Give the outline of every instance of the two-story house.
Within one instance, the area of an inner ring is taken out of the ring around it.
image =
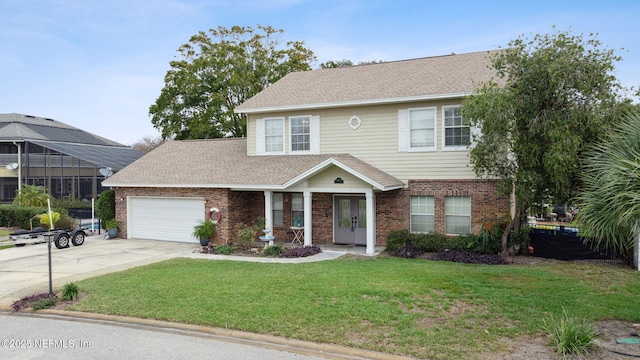
[[[169,141],[102,183],[116,188],[118,220],[123,224],[123,237],[196,242],[190,235],[194,225],[211,211],[222,214],[217,233],[218,241],[233,241],[233,226],[264,216],[267,228],[278,238],[284,239],[293,228],[306,244],[353,244],[366,246],[366,253],[373,254],[377,245],[384,245],[390,231],[409,228],[412,232],[435,232],[453,235],[477,233],[484,224],[504,221],[509,211],[509,199],[497,196],[494,181],[477,178],[468,163],[472,130],[461,116],[460,105],[464,97],[474,91],[474,86],[493,77],[487,51],[339,68],[291,73],[239,106],[236,111],[247,115],[247,137],[240,139]]]

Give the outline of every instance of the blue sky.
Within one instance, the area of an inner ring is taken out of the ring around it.
[[[617,76],[626,87],[640,85],[640,0],[527,1],[430,1],[325,0],[321,1],[291,0],[107,0],[5,0],[0,3],[0,43],[2,47],[0,54],[0,113],[20,113],[51,118],[128,145],[148,135],[155,136],[159,132],[151,125],[148,110],[160,93],[170,61],[177,55],[176,50],[195,33],[218,27],[268,25],[285,30],[283,40],[302,41],[316,54],[319,63],[331,60],[349,59],[355,62],[373,60],[385,61],[496,49],[521,35],[553,32],[552,26],[578,34],[598,33],[605,47],[617,50],[624,60],[616,64]]]

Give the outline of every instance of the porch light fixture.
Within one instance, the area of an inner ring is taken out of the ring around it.
[[[339,177],[338,177],[334,180],[334,184],[342,184],[344,183],[343,179],[342,179]]]

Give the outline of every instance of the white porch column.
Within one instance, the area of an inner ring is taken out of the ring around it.
[[[373,194],[373,190],[370,189],[365,192],[366,204],[366,225],[367,223],[366,231],[366,255],[375,255],[376,232],[375,211],[375,199]]]
[[[304,246],[312,246],[312,193],[309,191],[304,191],[303,194],[304,208],[303,206],[304,212]]]
[[[273,215],[272,208],[272,191],[264,191],[265,203],[265,229],[268,229],[272,231],[269,235],[273,235],[273,220],[272,213]]]

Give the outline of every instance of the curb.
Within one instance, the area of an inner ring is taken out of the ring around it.
[[[132,328],[191,336],[208,337],[221,341],[243,344],[304,355],[320,357],[328,359],[362,359],[385,360],[404,360],[413,358],[338,345],[319,343],[295,339],[208,326],[204,325],[196,325],[155,320],[112,315],[43,309],[36,312],[12,312],[0,308],[0,316],[17,316],[47,318],[69,321],[74,321]]]

